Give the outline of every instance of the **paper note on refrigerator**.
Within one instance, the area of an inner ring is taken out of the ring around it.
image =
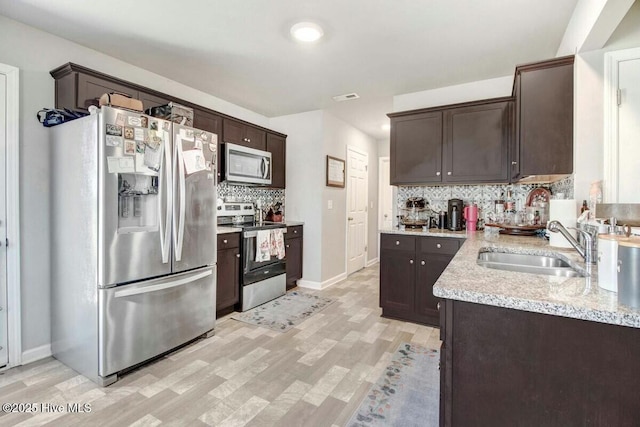
[[[189,150],[183,152],[184,162],[187,174],[190,174],[201,171],[206,169],[206,162],[202,150]]]
[[[108,167],[108,173],[135,173],[135,163],[133,157],[107,157]]]

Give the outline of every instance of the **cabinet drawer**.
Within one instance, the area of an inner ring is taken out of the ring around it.
[[[226,233],[217,235],[217,250],[220,250],[239,247],[240,239],[240,233]]]
[[[289,226],[291,227],[287,227],[287,233],[284,234],[285,240],[288,240],[294,238],[299,238],[303,237],[303,226]]]
[[[437,254],[441,254],[454,255],[458,251],[460,244],[461,239],[451,238],[425,237],[420,238],[419,247],[420,252]]]
[[[415,238],[414,236],[410,236],[394,234],[381,234],[381,249],[391,249],[404,250],[415,251],[416,247]]]

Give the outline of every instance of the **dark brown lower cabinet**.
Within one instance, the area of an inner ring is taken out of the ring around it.
[[[433,295],[432,288],[459,248],[463,240],[455,238],[428,237],[388,234],[381,234],[380,276],[380,304],[383,316],[438,327],[439,323],[438,298]]]
[[[226,233],[217,236],[217,282],[216,311],[220,311],[233,306],[239,302],[240,280],[240,233]]]
[[[640,329],[459,301],[443,300],[444,305],[444,340],[441,351],[441,426],[637,426],[640,419]]]
[[[286,286],[287,290],[291,289],[297,286],[297,280],[301,279],[303,275],[303,226],[289,226],[285,238],[286,264]]]

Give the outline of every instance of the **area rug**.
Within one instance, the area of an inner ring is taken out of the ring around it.
[[[439,425],[439,351],[408,343],[401,343],[392,360],[381,377],[371,388],[357,410],[346,425],[352,427],[393,426],[400,426],[405,427],[414,426],[427,427]]]
[[[333,303],[333,299],[309,294],[296,291],[292,291],[283,296],[259,306],[245,312],[235,314],[230,317],[236,320],[269,328],[276,331],[285,332]]]

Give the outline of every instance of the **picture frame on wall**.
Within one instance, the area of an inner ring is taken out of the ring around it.
[[[326,186],[332,187],[345,188],[345,174],[346,176],[345,160],[334,157],[327,155],[326,164]]]

